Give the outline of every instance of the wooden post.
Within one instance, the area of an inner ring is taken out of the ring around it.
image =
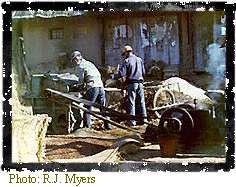
[[[106,65],[105,59],[106,61],[105,54],[105,41],[106,43],[105,38],[105,31],[106,33],[105,28],[105,24],[104,17],[101,18],[102,26],[102,28],[101,39],[102,37],[101,42],[101,65],[104,66]]]

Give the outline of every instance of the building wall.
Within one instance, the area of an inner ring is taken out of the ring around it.
[[[57,64],[58,56],[66,54],[66,61],[69,63],[70,56],[74,49],[80,50],[85,58],[92,61],[97,64],[101,64],[101,25],[96,18],[82,17],[84,18],[76,17],[71,17],[69,18],[63,17],[59,18],[49,19],[30,19],[26,21],[22,21],[22,24],[24,43],[26,54],[26,63],[32,73],[42,73],[47,71],[56,72],[58,69]],[[50,29],[56,29],[61,27],[64,31],[64,39],[50,39]]]
[[[144,14],[146,15],[125,16],[121,15],[101,17],[100,18],[87,16],[77,17],[65,17],[46,19],[41,18],[29,19],[22,19],[22,31],[24,39],[26,63],[32,73],[41,73],[49,71],[54,72],[58,71],[57,62],[60,54],[66,54],[68,64],[71,52],[75,49],[80,50],[85,58],[92,61],[98,65],[109,65],[116,66],[122,61],[121,52],[124,45],[128,44],[132,45],[135,53],[144,59],[146,64],[153,60],[160,60],[171,67],[175,66],[179,67],[179,71],[183,74],[188,73],[194,70],[203,71],[207,63],[207,56],[206,47],[218,37],[221,25],[219,21],[224,12],[217,13],[213,12],[209,13],[180,12],[170,14],[164,13],[160,15],[154,15]],[[64,28],[64,39],[50,40],[50,30],[57,28]],[[116,39],[117,33],[115,34],[117,28],[124,30],[128,30],[125,37]],[[146,43],[142,29],[146,26],[147,30]]]
[[[162,16],[158,16],[128,17],[115,17],[114,19],[110,19],[106,20],[105,24],[105,40],[106,42],[105,47],[106,51],[105,55],[106,63],[110,65],[115,66],[120,63],[122,59],[121,56],[122,49],[127,43],[133,47],[135,53],[144,59],[144,63],[149,63],[154,60],[157,61],[163,61],[167,65],[178,65],[180,61],[179,36],[179,30],[178,15],[173,15],[163,14]],[[120,28],[120,37],[116,30]]]

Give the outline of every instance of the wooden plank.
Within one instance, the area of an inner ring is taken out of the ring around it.
[[[121,89],[109,87],[107,87],[103,89],[106,91],[111,92],[121,92],[123,90]]]
[[[82,103],[86,105],[87,106],[92,106],[101,110],[103,110],[103,112],[110,112],[107,115],[115,117],[119,117],[120,119],[127,120],[142,120],[143,118],[144,117],[135,116],[128,114],[119,112],[110,108],[100,105],[96,103],[94,103],[90,101],[83,99],[80,98],[70,94],[61,92],[60,92],[49,88],[45,89],[45,90],[55,94],[62,97],[66,98],[77,103]],[[152,124],[148,122],[146,122],[144,123],[150,124]]]

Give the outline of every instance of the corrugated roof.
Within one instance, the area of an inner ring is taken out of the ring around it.
[[[79,16],[84,14],[84,11],[50,11],[52,10],[47,11],[39,10],[37,11],[31,10],[27,11],[14,11],[12,14],[12,18],[15,19],[33,18],[39,17],[44,18],[49,18],[60,17],[64,17]]]

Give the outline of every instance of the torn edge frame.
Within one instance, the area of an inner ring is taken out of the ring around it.
[[[235,141],[234,137],[235,127],[234,120],[234,94],[233,89],[235,84],[234,69],[235,69],[233,61],[235,56],[234,49],[234,44],[235,30],[233,22],[234,18],[235,5],[216,2],[207,3],[191,3],[187,4],[176,3],[172,3],[184,9],[186,5],[196,4],[200,7],[205,7],[207,11],[209,8],[213,7],[217,10],[225,11],[226,19],[226,39],[227,43],[226,48],[226,77],[229,81],[225,91],[226,91],[226,132],[227,135],[226,140],[226,145],[228,148],[226,154],[226,163],[190,163],[187,165],[182,165],[182,163],[144,163],[124,163],[120,164],[110,163],[102,163],[98,164],[94,163],[28,163],[12,163],[11,126],[11,115],[12,107],[9,103],[12,94],[11,89],[11,62],[12,38],[10,29],[12,20],[12,11],[18,11],[22,10],[26,11],[29,7],[33,10],[50,10],[52,9],[56,11],[65,10],[72,6],[74,11],[79,10],[99,11],[101,7],[105,11],[109,11],[108,6],[109,2],[101,3],[87,2],[83,3],[73,2],[34,2],[30,3],[20,2],[14,2],[6,3],[6,2],[1,5],[5,12],[3,16],[3,67],[4,71],[3,82],[3,93],[5,100],[3,103],[3,123],[2,127],[3,131],[3,163],[0,169],[7,171],[14,169],[18,171],[22,171],[26,169],[33,171],[41,170],[48,171],[90,171],[94,170],[107,171],[143,171],[141,170],[155,171],[219,171],[217,170],[229,171],[235,167]],[[133,5],[141,4],[145,4],[150,8],[150,2],[114,2],[112,3],[114,11],[120,11],[126,9],[135,10]],[[148,9],[144,11],[151,11],[153,8]],[[165,5],[164,1],[161,5]]]

